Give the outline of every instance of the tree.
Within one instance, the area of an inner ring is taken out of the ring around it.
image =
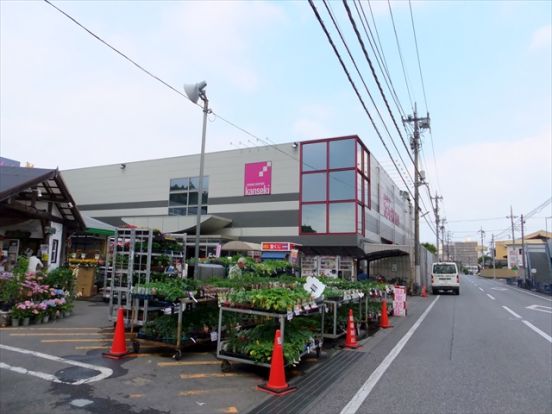
[[[427,249],[429,251],[434,254],[438,253],[437,252],[437,248],[432,244],[427,242],[425,243],[420,244]]]

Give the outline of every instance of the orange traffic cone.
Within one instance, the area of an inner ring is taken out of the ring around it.
[[[387,311],[387,301],[384,299],[382,302],[382,306],[380,322],[380,328],[384,328],[384,329],[392,327],[389,323]]]
[[[426,298],[427,298],[427,290],[425,286],[422,287],[421,297]]]
[[[295,390],[297,388],[288,386],[285,377],[283,350],[282,340],[279,328],[275,333],[269,378],[268,383],[264,385],[258,385],[257,389],[276,395],[281,396],[289,393]]]
[[[347,322],[346,339],[344,347],[347,348],[357,348],[360,346],[357,341],[356,336],[356,325],[354,320],[353,311],[351,308],[349,311]]]
[[[126,344],[125,334],[124,319],[124,311],[121,306],[118,310],[117,318],[114,336],[111,348],[109,352],[103,353],[103,356],[108,358],[115,359],[120,359],[131,353],[127,351]]]

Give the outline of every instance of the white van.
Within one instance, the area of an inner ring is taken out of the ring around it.
[[[431,277],[432,293],[437,294],[441,290],[449,290],[454,292],[459,295],[460,291],[460,285],[458,269],[456,263],[452,262],[439,262],[433,264]]]

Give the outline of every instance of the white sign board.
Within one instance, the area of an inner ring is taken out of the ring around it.
[[[320,297],[322,294],[326,286],[319,280],[317,278],[309,276],[307,279],[306,283],[304,285],[304,289],[312,295],[315,299]]]

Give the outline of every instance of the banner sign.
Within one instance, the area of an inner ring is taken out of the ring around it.
[[[296,244],[288,242],[262,242],[261,245],[261,250],[264,251],[290,251],[295,248]]]
[[[244,196],[267,195],[271,195],[271,161],[266,161],[264,162],[258,162],[245,164],[244,191]]]
[[[406,286],[394,286],[394,293],[393,310],[394,316],[406,316]]]

